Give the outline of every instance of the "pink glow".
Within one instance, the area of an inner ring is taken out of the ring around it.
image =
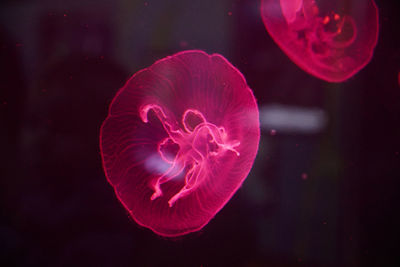
[[[273,39],[294,63],[307,72],[321,79],[331,82],[341,82],[347,80],[363,68],[371,60],[378,36],[378,10],[373,0],[355,0],[351,1],[343,0],[262,0],[261,13],[264,24]]]
[[[258,108],[255,99],[242,74],[219,54],[209,55],[201,51],[185,51],[158,61],[151,66],[136,73],[116,95],[110,107],[109,114],[102,126],[100,134],[100,143],[103,165],[108,181],[114,188],[117,196],[136,222],[162,236],[178,236],[199,230],[206,225],[229,200],[242,184],[251,169],[257,152],[260,136]]]

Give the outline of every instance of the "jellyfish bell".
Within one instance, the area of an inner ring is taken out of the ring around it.
[[[202,51],[194,50],[182,52],[160,60],[135,74],[116,95],[111,104],[108,116],[101,127],[100,144],[103,166],[109,183],[113,186],[117,196],[136,222],[162,236],[178,236],[199,230],[206,225],[229,200],[242,184],[251,169],[257,152],[260,136],[258,108],[255,99],[242,74],[219,54],[209,55]]]
[[[307,72],[321,79],[331,82],[342,82],[356,74],[371,60],[378,37],[378,10],[373,0],[348,1],[340,0],[262,0],[261,7],[261,14],[265,27],[273,39],[295,64]]]

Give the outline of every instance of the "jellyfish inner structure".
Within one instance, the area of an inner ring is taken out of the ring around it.
[[[200,111],[193,109],[189,109],[184,112],[182,119],[183,130],[179,128],[178,123],[170,120],[165,114],[162,108],[155,104],[150,104],[143,106],[140,110],[140,117],[144,123],[149,123],[148,116],[149,111],[153,111],[159,120],[168,135],[168,137],[160,141],[158,145],[158,152],[161,158],[171,166],[160,176],[151,181],[154,192],[149,199],[154,200],[163,195],[160,185],[166,183],[184,173],[187,173],[184,177],[184,185],[181,190],[169,199],[168,203],[171,208],[177,200],[189,194],[203,182],[205,176],[201,174],[203,168],[207,168],[207,158],[218,156],[229,151],[235,153],[238,157],[240,154],[235,148],[240,145],[240,141],[229,141],[225,129],[208,122]],[[177,145],[179,150],[174,154],[169,152],[175,150],[171,148]]]
[[[316,57],[316,61],[323,66],[332,66],[332,68],[339,70],[343,68],[341,61],[335,61],[335,59],[341,56],[341,49],[350,46],[356,38],[357,30],[355,23],[352,17],[347,15],[341,15],[332,11],[321,17],[319,9],[314,0],[312,1],[295,0],[293,5],[289,4],[291,1],[280,0],[283,15],[288,25],[296,36],[295,40],[305,48],[313,53],[309,54]]]

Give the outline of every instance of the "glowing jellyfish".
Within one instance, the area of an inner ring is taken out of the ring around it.
[[[374,0],[262,0],[261,13],[265,27],[273,39],[294,63],[307,72],[321,79],[331,82],[341,82],[351,77],[359,71],[371,60],[378,36],[378,10]]]
[[[256,155],[260,137],[258,108],[255,99],[242,74],[223,57],[217,54],[209,55],[201,51],[185,51],[158,61],[151,66],[136,73],[116,95],[110,107],[109,114],[102,126],[100,136],[100,144],[104,170],[109,182],[114,188],[117,196],[136,222],[162,236],[178,236],[199,230],[208,223],[229,200],[241,185],[249,173]]]

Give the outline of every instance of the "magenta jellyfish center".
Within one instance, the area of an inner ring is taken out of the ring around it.
[[[320,57],[334,56],[338,56],[339,49],[347,47],[353,43],[356,37],[356,26],[353,18],[347,15],[342,15],[331,10],[330,7],[324,9],[330,10],[323,15],[315,0],[280,0],[280,2],[282,13],[289,27],[297,33],[297,41],[303,43],[303,46],[313,54]]]
[[[151,185],[154,191],[151,197],[152,201],[163,195],[163,193],[160,186],[165,183],[184,174],[184,186],[174,195],[167,201],[171,208],[177,200],[189,194],[201,184],[202,184],[207,177],[206,173],[208,161],[222,156],[229,151],[235,153],[237,157],[241,154],[235,148],[241,144],[238,140],[228,141],[228,134],[223,127],[219,127],[214,124],[207,121],[201,112],[195,109],[187,109],[182,116],[182,121],[183,129],[179,127],[179,123],[167,116],[161,107],[155,104],[149,104],[140,108],[140,117],[144,123],[148,123],[148,113],[151,109],[160,121],[168,136],[158,143],[158,152],[162,160],[171,165],[159,176],[152,180]]]

